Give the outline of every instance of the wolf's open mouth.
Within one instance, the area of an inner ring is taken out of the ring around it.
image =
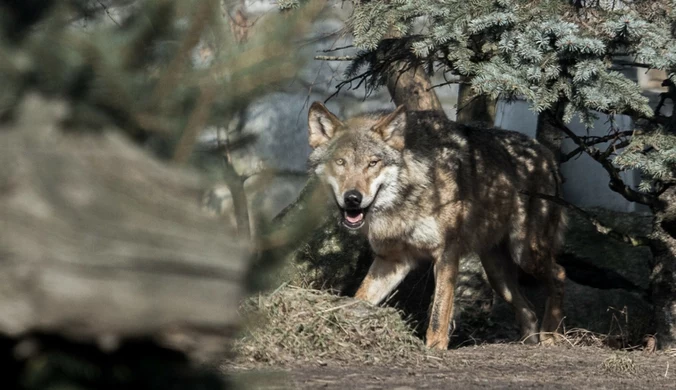
[[[343,209],[343,225],[351,229],[357,229],[363,226],[365,219],[365,215],[368,209]]]

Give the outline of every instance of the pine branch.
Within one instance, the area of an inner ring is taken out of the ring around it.
[[[104,10],[109,19],[116,25],[119,27],[121,27],[121,26],[112,16],[107,6],[104,4],[99,0],[97,0],[98,3]]]

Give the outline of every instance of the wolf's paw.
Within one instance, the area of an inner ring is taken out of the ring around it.
[[[540,345],[551,346],[559,344],[563,342],[565,337],[561,334],[556,332],[544,332],[540,334]]]
[[[537,333],[530,333],[525,336],[522,336],[521,341],[523,344],[528,345],[537,345],[539,342],[539,334]]]
[[[440,350],[444,350],[448,349],[448,346],[449,340],[446,336],[446,338],[440,337],[428,337],[426,341],[426,347],[432,349]]]

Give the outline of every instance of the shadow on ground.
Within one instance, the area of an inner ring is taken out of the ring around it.
[[[604,348],[582,347],[538,347],[510,344],[492,344],[470,347],[464,347],[445,352],[439,360],[430,360],[423,364],[400,366],[337,364],[329,360],[308,362],[302,361],[298,364],[271,369],[258,367],[230,367],[224,370],[233,376],[234,380],[252,389],[401,389],[538,389],[617,389],[621,388],[644,389],[671,388],[674,383],[676,359],[665,354],[655,354],[647,356],[639,352],[618,352]]]

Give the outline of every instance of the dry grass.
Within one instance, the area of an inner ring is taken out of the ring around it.
[[[242,305],[242,312],[252,326],[247,327],[245,334],[236,344],[240,362],[278,364],[288,364],[312,361],[321,364],[323,360],[340,361],[351,363],[371,364],[393,362],[408,364],[440,359],[433,352],[426,349],[419,338],[414,336],[410,326],[396,309],[387,307],[376,307],[364,302],[334,295],[324,291],[304,289],[290,286],[282,286],[270,295],[251,298]]]
[[[602,369],[607,373],[626,375],[637,375],[637,368],[632,359],[624,354],[614,354],[603,361],[602,365]]]
[[[265,364],[282,366],[312,364],[375,364],[384,363],[410,365],[424,364],[428,366],[438,365],[445,358],[442,352],[429,350],[414,333],[412,325],[404,319],[401,312],[391,307],[378,307],[351,298],[338,296],[326,291],[295,287],[284,284],[269,295],[259,295],[245,301],[241,307],[241,312],[247,323],[244,333],[235,346],[238,356],[236,365],[256,365]],[[616,335],[598,333],[579,328],[572,328],[559,335],[559,346],[569,348],[584,348],[637,350],[641,346],[625,347]],[[623,355],[615,354],[603,363],[603,370],[610,373],[634,373],[631,360],[623,359]],[[485,343],[479,341],[475,346]]]
[[[649,346],[647,342],[648,336],[645,337],[642,343],[634,345],[628,344],[626,334],[608,333],[600,333],[581,328],[573,328],[567,330],[559,337],[563,344],[572,347],[584,347],[605,348],[613,350],[631,351],[642,350],[647,353],[654,351],[654,345],[653,350],[649,350]]]
[[[566,343],[573,347],[584,346],[601,348],[609,346],[609,342],[612,337],[606,334],[602,334],[579,328],[574,328],[572,329],[566,330],[562,337]]]
[[[225,373],[239,373],[248,387],[254,381],[257,388],[350,389],[398,387],[405,384],[411,387],[442,388],[454,383],[463,388],[607,388],[628,387],[640,389],[665,388],[673,384],[668,354],[640,352],[625,347],[625,351],[611,350],[617,335],[596,333],[583,329],[570,329],[561,335],[555,346],[523,346],[517,341],[505,343],[486,343],[479,339],[474,346],[459,348],[446,352],[428,350],[398,310],[390,307],[375,307],[367,303],[321,291],[283,285],[271,294],[253,297],[242,304],[242,314],[250,325],[236,343],[237,359],[221,366]]]

